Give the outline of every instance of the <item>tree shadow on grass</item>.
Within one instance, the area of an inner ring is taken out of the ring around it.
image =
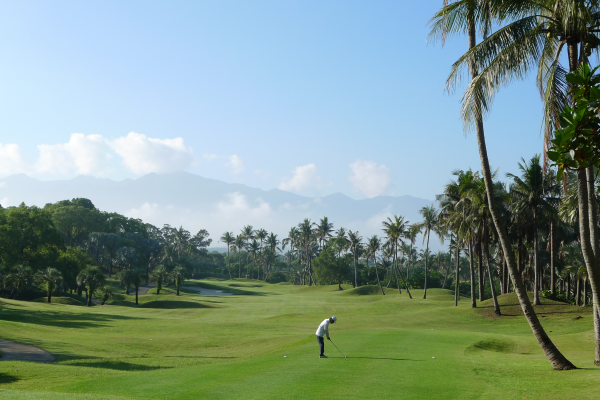
[[[0,312],[0,320],[25,323],[68,328],[76,328],[78,329],[108,326],[107,322],[118,320],[136,320],[141,318],[129,316],[101,314],[93,313],[69,313],[47,310],[42,311],[22,310],[15,310],[5,309]]]
[[[192,301],[178,300],[150,300],[136,305],[135,302],[123,301],[116,301],[111,303],[111,305],[116,306],[139,308],[164,309],[188,309],[192,308],[196,309],[201,308],[216,308],[210,305]]]
[[[221,356],[223,357],[211,356],[213,357],[209,356],[165,356],[165,358],[188,358],[195,359],[193,358],[208,359],[236,359],[240,357],[227,357]]]
[[[349,359],[351,358],[354,359],[360,359],[381,360],[402,361],[426,361],[424,360],[407,359],[397,358],[378,357],[350,356],[346,357]],[[330,358],[344,358],[342,357],[327,357]]]
[[[120,361],[102,360],[104,361],[92,362],[77,362],[65,364],[71,366],[78,366],[92,368],[98,368],[115,370],[124,371],[148,371],[160,369],[169,369],[173,367],[150,366],[131,363]]]
[[[8,374],[4,373],[0,373],[0,384],[7,384],[16,382],[21,380],[21,379],[15,376]]]

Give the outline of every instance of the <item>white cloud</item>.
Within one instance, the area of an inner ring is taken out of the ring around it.
[[[163,139],[149,138],[142,134],[131,132],[126,136],[108,142],[117,154],[123,158],[123,164],[131,171],[138,174],[143,174],[153,172],[175,172],[182,171],[191,166],[194,160],[191,148],[184,145],[184,141],[181,137],[173,139]]]
[[[365,222],[366,227],[370,229],[370,230],[374,230],[381,229],[382,225],[382,222],[387,220],[387,218],[392,218],[393,216],[391,210],[391,204],[386,209],[379,213],[374,215]]]
[[[0,205],[5,208],[9,206],[9,202],[7,197],[3,197],[5,198],[0,199]]]
[[[245,166],[243,160],[239,157],[237,155],[233,155],[228,158],[228,162],[225,165],[230,169],[231,173],[235,174],[239,174],[243,172],[245,170]]]
[[[34,167],[35,172],[67,175],[66,174],[74,173],[88,175],[98,175],[102,173],[108,154],[107,154],[104,141],[101,135],[86,135],[78,133],[71,134],[69,142],[62,144],[53,144],[55,145],[42,144],[37,146],[40,152],[39,158]]]
[[[258,206],[252,207],[248,202],[245,195],[238,192],[227,193],[227,200],[219,202],[216,206],[217,212],[220,216],[228,219],[232,219],[241,217],[248,218],[251,220],[255,220],[268,217],[272,211],[270,204],[265,202],[261,198],[257,199]]]
[[[0,182],[0,188],[4,188],[7,187],[7,183],[5,182]]]
[[[28,172],[28,167],[24,156],[19,146],[15,144],[8,144],[4,145],[0,143],[0,175],[10,175],[20,173],[24,173]]]
[[[385,194],[387,191],[391,184],[391,171],[384,165],[377,166],[376,162],[358,160],[357,161],[349,165],[352,172],[348,179],[355,187],[365,195],[370,198]]]
[[[279,189],[302,194],[310,194],[318,192],[322,188],[324,187],[322,180],[318,174],[317,167],[314,163],[311,163],[303,166],[299,166],[294,169],[294,174],[291,178],[283,180],[278,187]]]
[[[126,212],[125,211],[125,216],[132,218],[137,218],[141,219],[145,221],[154,220],[160,215],[159,205],[155,203],[150,203],[146,202],[139,208],[133,208]]]

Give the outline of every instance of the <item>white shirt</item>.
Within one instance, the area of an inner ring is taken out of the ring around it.
[[[329,319],[325,319],[319,326],[316,332],[316,335],[321,337],[325,335],[326,333],[328,339],[329,337],[329,333],[328,328],[330,324],[330,320]]]

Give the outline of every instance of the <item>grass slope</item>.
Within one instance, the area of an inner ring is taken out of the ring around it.
[[[600,371],[593,364],[592,310],[546,300],[537,308],[544,325],[559,348],[581,369],[563,372],[553,371],[533,337],[512,294],[501,296],[504,316],[495,316],[489,300],[473,311],[465,298],[455,307],[452,291],[438,289],[428,290],[428,300],[422,300],[422,290],[413,292],[414,300],[389,288],[384,296],[371,288],[339,291],[337,286],[302,287],[289,285],[272,285],[237,278],[233,281],[187,281],[184,286],[202,286],[230,291],[234,288],[255,296],[215,297],[184,293],[177,297],[170,288],[140,296],[140,306],[134,304],[135,296],[121,295],[109,305],[90,308],[70,305],[4,300],[0,303],[0,337],[40,346],[58,356],[57,363],[0,362],[0,397],[11,399],[175,399],[283,398],[474,399],[526,398],[531,399],[597,398]],[[344,358],[326,340],[327,359],[318,359],[318,347],[314,333],[319,322],[331,315],[338,316],[338,323],[330,327],[331,337],[348,358]]]

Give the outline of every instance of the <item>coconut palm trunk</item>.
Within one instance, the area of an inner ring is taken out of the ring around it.
[[[534,223],[533,229],[534,237],[534,296],[534,300],[533,305],[540,305],[539,293],[541,284],[540,267],[538,257],[538,239],[539,235],[538,230],[537,211],[534,207],[533,215]]]
[[[482,168],[482,173],[487,193],[489,209],[501,243],[506,258],[510,276],[513,282],[515,291],[524,314],[540,346],[555,370],[568,370],[576,368],[556,347],[543,328],[532,306],[518,271],[511,243],[501,215],[495,207],[495,201],[493,193],[493,184],[491,170],[489,163],[484,133],[483,120],[481,113],[481,104],[476,104],[478,111],[475,118],[475,124],[478,146]],[[471,12],[468,23],[468,32],[469,50],[476,46],[476,33],[474,16]],[[476,78],[478,74],[474,64],[470,64],[471,80]],[[586,218],[585,224],[587,229],[587,239],[589,244],[589,222]],[[593,252],[587,245],[587,253],[593,257]],[[580,198],[587,198],[587,193],[581,193],[586,195]],[[580,217],[580,226],[584,218]],[[585,180],[581,182],[585,188]],[[581,210],[581,204],[587,204],[579,201]],[[584,246],[582,243],[582,251]]]
[[[489,252],[489,245],[486,244],[486,248],[485,255],[487,267],[487,272],[489,279],[492,297],[494,306],[494,310],[495,314],[500,315],[501,315],[501,312],[496,293],[492,274],[490,264],[491,266],[491,260]]]
[[[228,273],[231,280],[232,278],[232,276],[230,266],[230,245],[229,242],[227,247],[228,249],[228,262],[227,260]]]
[[[376,257],[376,253],[373,253],[374,257],[375,267],[376,271],[376,275],[378,283],[379,286],[383,296],[385,293],[381,284],[380,279],[378,274],[378,270]]]
[[[410,299],[412,299],[412,296],[409,290],[407,283],[398,267],[396,269],[398,270],[398,274],[403,283],[408,294]],[[399,283],[398,283],[399,285],[401,284]]]
[[[555,256],[556,256],[555,249],[555,242],[554,225],[554,221],[551,221],[550,224],[549,240],[550,248],[550,272],[551,286],[550,284],[551,295],[554,297],[556,294],[556,279]]]
[[[475,284],[475,277],[473,253],[473,241],[472,237],[469,241],[469,254],[470,270],[471,292],[471,297],[472,307],[475,308],[477,307],[476,301]]]
[[[476,248],[478,263],[478,282],[479,300],[480,302],[484,301],[485,297],[484,290],[484,273],[483,262],[481,232],[478,235],[478,243],[476,244]]]
[[[424,292],[423,299],[426,299],[427,291],[427,279],[428,269],[429,249],[429,243],[430,231],[428,228],[427,233],[427,243],[425,255],[425,271],[424,288]]]
[[[456,270],[455,291],[455,307],[456,305],[457,307],[460,296],[459,291],[459,280],[460,260],[460,250],[458,242],[458,237],[457,235],[456,248]]]
[[[577,170],[580,237],[581,247],[587,269],[589,279],[592,290],[592,300],[594,308],[595,361],[594,359],[595,364],[600,365],[600,317],[597,306],[599,299],[598,290],[600,290],[600,272],[598,266],[598,256],[600,256],[600,252],[598,248],[598,233],[596,229],[597,219],[597,205],[594,196],[594,181],[595,177],[591,168],[581,168]]]

